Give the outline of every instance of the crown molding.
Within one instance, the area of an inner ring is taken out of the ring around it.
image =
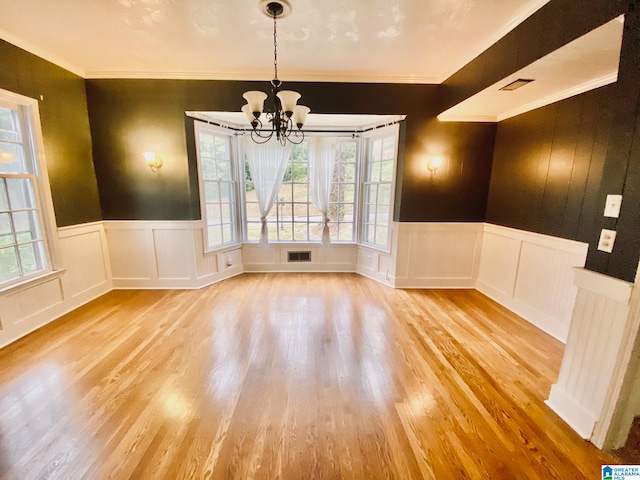
[[[450,114],[442,113],[437,116],[438,120],[444,122],[469,122],[492,123],[496,123],[498,120],[495,115],[474,115],[454,114]]]
[[[248,72],[183,72],[175,71],[171,72],[127,71],[108,71],[92,70],[85,72],[85,78],[90,79],[160,79],[175,80],[179,79],[186,80],[225,80],[248,81],[271,81],[271,76],[262,72],[258,73]],[[284,73],[279,75],[284,82],[324,82],[347,83],[381,83],[404,84],[439,84],[439,77],[425,77],[410,75],[384,75],[374,74],[370,75],[360,74],[353,74],[305,72],[288,74]]]

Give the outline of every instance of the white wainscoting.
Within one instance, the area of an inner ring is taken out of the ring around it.
[[[0,318],[2,325],[0,332],[0,348],[16,340],[112,289],[108,250],[102,221],[60,228],[57,231],[57,242],[60,270],[39,280],[9,290],[0,294]]]
[[[240,245],[204,254],[202,225],[200,221],[104,221],[106,236],[109,248],[114,288],[121,289],[185,289],[199,288],[242,273],[243,269],[242,249]]]
[[[478,290],[563,342],[567,339],[572,310],[575,302],[576,290],[572,280],[573,276],[572,267],[584,267],[588,244],[489,224],[485,224],[479,270],[476,286]]]
[[[257,244],[243,244],[242,255],[244,262],[244,272],[276,272],[280,271],[295,272],[356,272],[357,246],[353,244],[335,244],[323,245],[319,243],[302,244],[298,243],[270,243],[267,247]],[[288,252],[299,252],[297,251],[310,252],[311,262],[288,262]]]
[[[479,266],[483,232],[483,223],[400,223],[398,227],[395,269],[391,279],[391,284],[398,288],[474,288]]]
[[[606,400],[614,384],[622,381],[619,377],[624,374],[624,368],[628,362],[628,358],[620,360],[619,356],[623,345],[628,336],[629,303],[633,284],[597,273],[582,269],[575,269],[575,284],[579,288],[569,334],[558,380],[551,390],[549,398],[546,403],[585,439],[590,439],[601,448],[604,440],[604,432],[600,433],[599,438],[592,439],[596,423],[602,418]],[[617,402],[617,398],[610,398],[607,407],[612,409]]]

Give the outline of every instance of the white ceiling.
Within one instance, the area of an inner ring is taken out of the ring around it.
[[[616,81],[617,77],[623,30],[624,16],[620,16],[503,79],[442,113],[437,117],[442,121],[468,121],[497,122]],[[524,79],[533,79],[534,81],[514,91],[501,91],[500,88],[519,78]]]
[[[269,80],[273,75],[272,22],[258,10],[258,0],[0,0],[0,37],[87,78],[196,78]],[[278,23],[279,62],[280,78],[285,80],[440,83],[491,45],[549,0],[291,0],[293,13]]]

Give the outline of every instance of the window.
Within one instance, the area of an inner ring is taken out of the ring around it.
[[[298,145],[293,145],[292,152],[277,199],[267,218],[270,241],[317,242],[321,241],[323,226],[323,215],[312,203],[310,193],[308,150],[307,140]],[[355,195],[357,163],[357,141],[352,139],[338,138],[329,210],[331,242],[354,242],[355,209],[356,199]],[[246,236],[249,242],[259,241],[261,229],[260,213],[248,165],[245,161],[244,165],[245,179]]]
[[[51,270],[48,246],[45,233],[44,212],[41,206],[41,195],[43,191],[42,176],[39,171],[37,157],[35,135],[36,131],[30,108],[26,102],[31,102],[30,98],[23,104],[16,100],[19,96],[0,91],[0,287],[6,287]]]
[[[196,122],[195,127],[200,180],[202,217],[204,222],[205,249],[209,251],[238,243],[236,191],[232,144],[233,137],[220,129]]]
[[[394,174],[397,149],[396,141],[397,135],[397,129],[392,133],[388,130],[382,134],[367,139],[367,150],[364,176],[363,181],[363,224],[362,239],[363,243],[378,247],[389,248],[389,229],[391,221],[391,216]]]

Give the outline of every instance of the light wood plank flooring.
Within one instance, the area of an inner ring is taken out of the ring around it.
[[[4,479],[293,479],[567,479],[600,478],[600,465],[615,460],[581,439],[543,403],[558,373],[563,345],[475,291],[394,290],[353,274],[246,274],[198,291],[114,291],[0,351],[0,477]]]

